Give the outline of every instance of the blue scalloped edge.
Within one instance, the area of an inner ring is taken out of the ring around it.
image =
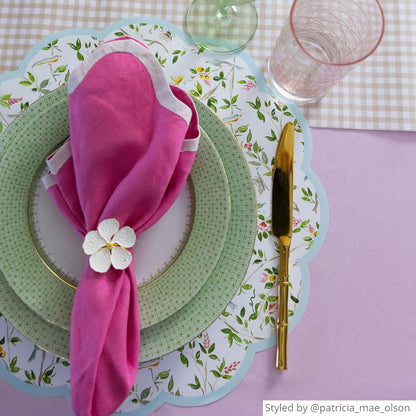
[[[320,199],[321,222],[318,234],[313,244],[303,257],[296,261],[301,270],[302,288],[299,305],[289,323],[289,334],[293,331],[303,316],[308,302],[310,287],[310,279],[308,267],[309,263],[319,251],[325,239],[329,222],[329,216],[328,203],[325,192],[319,180],[310,167],[312,155],[312,140],[310,130],[302,112],[299,108],[274,92],[270,87],[265,84],[263,75],[253,59],[243,50],[237,53],[244,60],[256,78],[258,89],[284,102],[301,125],[304,141],[304,157],[300,168],[312,182]],[[220,399],[232,391],[244,378],[252,364],[256,352],[262,351],[276,345],[276,337],[273,336],[265,340],[249,345],[242,363],[232,379],[220,388],[203,396],[193,397],[186,397],[174,396],[163,391],[145,407],[122,413],[129,416],[145,416],[154,411],[164,403],[188,407],[208,404]],[[158,18],[138,16],[117,21],[100,31],[92,29],[69,29],[57,32],[39,41],[27,54],[16,71],[4,73],[0,77],[0,82],[23,75],[30,61],[46,43],[60,37],[72,35],[87,35],[102,38],[110,34],[119,27],[138,22],[160,25],[168,29],[188,44],[192,43],[191,39],[187,36],[183,30],[169,22]],[[25,393],[42,397],[49,397],[64,396],[70,403],[70,391],[67,385],[51,387],[32,386],[13,376],[4,366],[0,366],[0,375],[13,387]]]

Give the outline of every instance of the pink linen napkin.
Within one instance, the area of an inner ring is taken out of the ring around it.
[[[104,236],[103,250],[99,253],[111,253],[110,259],[115,261],[106,272],[93,271],[92,256],[77,288],[72,312],[70,356],[71,368],[71,402],[77,416],[107,416],[114,412],[128,395],[135,379],[139,362],[140,326],[136,281],[132,261],[127,268],[120,270],[116,257],[116,250],[130,253],[123,257],[131,257],[131,244],[124,250],[111,242],[117,241],[121,246],[130,226],[137,236],[159,220],[177,198],[191,169],[198,143],[199,135],[197,114],[192,101],[186,93],[178,88],[169,86],[158,62],[148,49],[132,38],[124,37],[100,45],[88,59],[72,72],[68,83],[69,103],[70,139],[48,158],[49,172],[43,179],[48,191],[61,213],[83,238],[88,234],[97,236],[97,228]],[[120,231],[114,237],[115,229],[113,219],[118,220]],[[111,228],[105,227],[109,219],[113,222]]]

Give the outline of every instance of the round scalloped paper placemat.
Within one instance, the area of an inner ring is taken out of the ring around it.
[[[244,53],[218,57],[193,45],[182,31],[170,23],[153,18],[138,17],[116,22],[101,32],[88,29],[67,31],[49,36],[32,49],[17,72],[1,77],[3,94],[12,101],[9,109],[0,108],[4,121],[9,122],[20,105],[24,108],[42,95],[64,83],[68,73],[80,59],[89,55],[100,41],[126,35],[132,36],[148,45],[163,68],[168,79],[202,101],[209,109],[198,102],[202,125],[207,132],[222,160],[230,184],[231,202],[230,235],[215,270],[197,296],[182,309],[164,322],[144,330],[142,339],[145,350],[141,360],[163,353],[157,342],[175,340],[176,334],[191,335],[190,341],[168,354],[141,363],[133,389],[120,408],[119,412],[137,416],[149,414],[163,403],[192,406],[209,403],[226,395],[244,378],[256,352],[275,345],[275,321],[277,301],[276,276],[279,256],[270,230],[271,206],[270,202],[271,174],[277,142],[284,124],[289,121],[295,123],[294,213],[290,268],[289,333],[297,326],[306,308],[310,285],[308,264],[318,252],[324,240],[328,222],[328,213],[325,192],[310,167],[312,144],[307,123],[299,109],[272,96],[253,60]],[[24,391],[45,396],[62,394],[69,398],[69,363],[54,355],[39,351],[4,318],[0,316],[0,339],[4,338],[3,349],[8,354],[1,359],[0,373],[11,383]],[[226,280],[231,300],[223,311],[216,298],[210,298],[210,286],[214,284]],[[213,313],[213,321],[202,311],[193,312],[192,303],[201,297],[206,296],[208,306],[207,313]],[[196,328],[191,323],[212,325],[198,334],[191,331]],[[54,55],[62,56],[58,61],[40,65]],[[251,194],[254,180],[255,198],[244,201],[244,197]],[[211,119],[225,128],[209,128]],[[45,362],[51,375],[43,379]],[[68,331],[61,330],[56,336],[68,337]],[[240,248],[247,249],[245,256],[240,254]],[[5,281],[0,279],[2,295]],[[248,229],[252,232],[241,242]],[[233,279],[241,283],[233,288]],[[247,203],[251,208],[243,214]],[[243,234],[234,239],[232,233]],[[214,308],[219,311],[215,320]],[[235,165],[241,162],[241,169]]]

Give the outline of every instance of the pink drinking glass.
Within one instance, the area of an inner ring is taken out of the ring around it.
[[[266,77],[270,86],[281,96],[300,105],[306,104],[317,101],[338,81],[354,68],[358,64],[373,53],[381,41],[384,31],[384,13],[378,0],[294,0],[288,20],[282,29],[272,52],[268,60]]]

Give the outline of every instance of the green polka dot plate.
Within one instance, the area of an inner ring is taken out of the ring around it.
[[[255,192],[247,163],[238,144],[228,129],[207,106],[196,101],[202,129],[201,143],[188,186],[179,211],[185,206],[185,231],[176,245],[179,249],[178,253],[170,253],[170,258],[149,277],[139,282],[138,289],[142,324],[141,360],[147,360],[165,354],[187,342],[211,324],[226,306],[235,293],[245,273],[254,242],[256,219]],[[69,136],[66,89],[57,89],[32,105],[4,133],[1,140],[0,185],[0,236],[8,245],[0,255],[1,269],[4,275],[0,280],[1,309],[13,325],[36,344],[61,356],[68,356],[70,314],[76,282],[70,272],[63,271],[53,262],[60,252],[51,254],[58,241],[48,246],[42,218],[36,215],[42,200],[39,180],[43,167],[42,162],[49,153]]]

